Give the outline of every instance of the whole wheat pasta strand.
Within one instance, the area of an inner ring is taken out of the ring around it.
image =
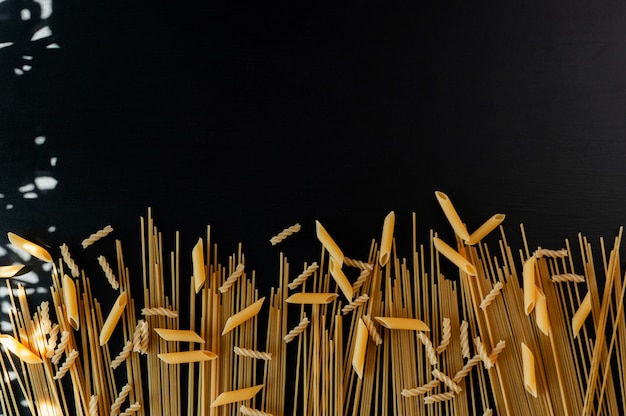
[[[72,276],[76,278],[80,276],[79,268],[74,261],[70,255],[68,246],[65,243],[60,246],[61,251],[61,255],[64,261],[70,270]]]
[[[67,373],[74,363],[74,362],[77,358],[79,354],[75,349],[73,349],[62,365],[58,370],[54,377],[55,381],[60,379]]]
[[[272,359],[272,354],[270,353],[258,351],[250,349],[243,348],[237,347],[235,345],[234,350],[235,354],[251,358],[259,359],[267,361]]]
[[[380,335],[376,329],[374,323],[371,319],[369,315],[364,315],[362,318],[364,323],[366,326],[371,338],[373,339],[376,344],[377,345],[381,345],[383,341],[382,337]]]
[[[309,266],[298,276],[290,283],[288,285],[289,289],[294,289],[306,281],[314,272],[318,270],[319,267],[316,261]]]
[[[285,343],[288,343],[294,339],[306,329],[309,323],[309,319],[305,316],[295,328],[291,329],[287,335],[284,338]]]
[[[222,293],[226,293],[229,289],[237,280],[243,274],[245,267],[244,263],[239,263],[236,267],[235,271],[228,277],[224,283],[218,290]]]
[[[463,321],[460,327],[461,332],[460,335],[460,339],[462,355],[463,358],[469,358],[470,356],[469,343],[469,337],[468,328],[469,326],[467,321],[463,320]]]
[[[503,283],[501,282],[497,282],[490,291],[480,303],[480,307],[484,312],[486,309],[493,301],[499,294],[501,290],[503,287]]]
[[[142,308],[142,315],[147,316],[164,316],[168,318],[178,318],[178,311],[169,308],[161,307],[154,307],[150,308]]]
[[[272,416],[272,414],[271,413],[267,413],[259,410],[250,408],[245,406],[246,405],[242,405],[239,409],[241,414],[249,416]]]
[[[436,352],[440,354],[441,353],[445,351],[445,350],[449,344],[451,339],[451,322],[449,318],[445,318],[443,319],[442,330],[442,338],[440,344],[436,349]]]
[[[353,290],[355,291],[359,289],[365,282],[370,275],[371,274],[371,270],[367,269],[362,269],[358,277],[355,281],[353,285]]]
[[[142,406],[139,402],[135,402],[135,403],[126,408],[124,412],[120,413],[119,416],[130,416],[141,410]]]
[[[446,393],[437,394],[424,397],[424,403],[427,404],[433,404],[435,403],[449,400],[456,396],[456,393],[452,392],[444,392]]]
[[[121,407],[132,389],[131,385],[127,383],[122,389],[118,395],[118,396],[114,402],[111,406],[110,411],[110,416],[115,416],[119,415]]]
[[[59,344],[58,344],[51,360],[54,365],[58,363],[69,342],[70,333],[67,331],[63,331],[61,337]]]
[[[434,379],[424,385],[419,387],[408,389],[403,389],[400,394],[405,397],[415,397],[426,394],[436,387],[441,383],[439,379]]]
[[[87,238],[83,240],[81,244],[83,248],[84,249],[88,247],[97,241],[105,237],[114,230],[113,229],[109,224],[102,229],[92,234]]]
[[[369,297],[367,294],[363,294],[358,297],[358,298],[354,300],[344,307],[343,307],[341,311],[344,315],[348,313],[349,312],[354,310],[360,306],[364,305],[369,299]]]
[[[460,394],[462,390],[461,387],[448,376],[437,369],[433,369],[432,371],[432,375],[447,386],[453,391],[457,394]]]
[[[467,361],[463,368],[456,373],[452,380],[456,383],[458,383],[469,374],[474,366],[483,361],[483,358],[477,354]]]
[[[98,416],[98,396],[96,395],[92,395],[89,402],[88,412],[89,416]]]
[[[551,277],[551,281],[557,283],[564,282],[568,282],[581,283],[585,281],[585,276],[572,273],[565,273],[563,274],[552,275]]]
[[[295,233],[299,232],[302,226],[298,223],[295,224],[286,228],[276,235],[269,240],[273,246],[281,242],[288,237]]]
[[[125,345],[122,350],[115,359],[111,362],[110,366],[114,369],[116,368],[124,362],[133,350],[134,345],[132,341],[129,340]]]
[[[98,261],[108,281],[112,287],[113,289],[117,290],[119,287],[119,283],[118,283],[115,275],[114,274],[112,269],[104,256],[100,255],[98,258]]]
[[[344,257],[344,263],[349,266],[352,267],[358,268],[362,270],[369,270],[369,271],[373,270],[373,265],[362,261]]]
[[[544,257],[559,258],[563,258],[568,256],[568,253],[566,249],[553,250],[547,249],[538,248],[533,254],[535,257],[539,258]]]
[[[422,343],[424,345],[429,362],[433,366],[438,366],[438,360],[436,352],[433,346],[431,341],[423,332],[419,332],[418,337]]]

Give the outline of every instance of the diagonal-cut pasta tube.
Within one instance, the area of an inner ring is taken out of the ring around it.
[[[261,384],[255,386],[221,393],[210,406],[212,408],[220,406],[227,404],[236,402],[249,400],[255,396],[265,385]]]
[[[29,254],[45,262],[53,262],[51,255],[42,247],[30,241],[11,232],[7,234],[9,240],[11,244]]]
[[[76,294],[76,289],[74,281],[65,273],[63,280],[63,293],[64,303],[66,310],[67,319],[70,325],[74,330],[78,330],[80,326],[80,320],[79,316],[77,299]]]
[[[15,265],[10,265],[0,266],[0,278],[10,278],[14,276],[24,268],[24,265],[20,264],[13,264]]]
[[[449,260],[466,273],[471,276],[475,276],[477,273],[475,267],[466,259],[459,253],[440,239],[437,236],[432,239],[436,249]]]
[[[365,360],[365,355],[367,346],[368,336],[368,332],[367,328],[365,324],[361,318],[359,318],[356,336],[355,339],[355,347],[352,360],[352,365],[360,380],[363,378],[363,372]]]
[[[323,293],[299,292],[288,297],[286,300],[287,303],[298,304],[327,304],[333,301],[338,295],[335,293]]]
[[[524,385],[527,391],[535,397],[537,397],[537,390],[535,368],[535,360],[532,351],[528,348],[524,342],[521,343],[522,351],[523,374],[524,380]]]
[[[535,269],[536,261],[536,256],[532,256],[524,262],[522,273],[523,277],[523,284],[524,306],[526,315],[529,315],[535,307],[536,297]]]
[[[465,243],[469,245],[474,245],[481,241],[485,237],[501,224],[505,218],[505,215],[499,213],[494,215],[490,218],[471,234],[468,241]]]
[[[385,266],[389,260],[392,246],[393,237],[395,221],[395,214],[392,210],[385,218],[383,225],[379,254],[379,263],[381,266]]]
[[[187,351],[167,353],[162,353],[158,354],[159,359],[170,365],[181,364],[196,362],[201,362],[213,360],[218,357],[216,354],[210,351],[206,350],[195,350],[191,351]]]
[[[316,234],[318,239],[331,256],[341,267],[343,264],[343,253],[335,242],[331,237],[326,230],[319,221],[316,221]]]
[[[329,270],[331,275],[334,279],[338,285],[340,289],[348,301],[352,301],[354,291],[352,286],[350,282],[347,278],[342,270],[340,265],[331,257],[329,263]]]
[[[586,296],[581,303],[579,307],[572,318],[572,330],[575,338],[577,336],[584,323],[585,320],[591,311],[592,307],[590,292],[587,292]]]
[[[470,238],[469,234],[465,225],[461,220],[457,212],[448,196],[444,193],[440,191],[436,191],[435,195],[448,221],[452,227],[455,233],[463,240],[467,242]]]
[[[412,318],[386,317],[377,317],[379,316],[373,318],[380,323],[380,324],[389,329],[406,330],[427,331],[431,331],[427,324],[422,321],[418,319]]]
[[[228,318],[223,329],[222,336],[229,332],[236,327],[240,325],[258,314],[262,306],[265,296],[244,309]]]
[[[107,343],[111,336],[124,310],[127,303],[127,296],[126,292],[121,292],[110,311],[100,333],[99,340],[101,346]]]
[[[200,237],[198,241],[192,250],[193,282],[194,280],[196,294],[200,291],[206,279],[206,273],[204,265],[204,254],[203,241]]]
[[[32,364],[36,364],[44,362],[40,357],[18,341],[13,337],[9,335],[3,334],[0,337],[0,343],[2,344],[10,351],[18,357],[24,362]]]
[[[155,332],[163,339],[166,341],[182,342],[205,343],[205,340],[193,330],[172,329],[160,328],[154,328]]]

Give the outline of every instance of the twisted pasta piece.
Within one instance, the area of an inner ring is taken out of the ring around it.
[[[55,381],[60,379],[67,373],[74,363],[74,362],[77,358],[79,354],[75,349],[74,350],[73,348],[71,352],[62,365],[58,370],[54,377]]]
[[[477,354],[480,356],[484,364],[485,369],[490,369],[493,365],[493,363],[490,358],[485,346],[480,339],[480,337],[475,337],[474,342],[476,349]]]
[[[49,313],[49,302],[47,301],[43,301],[40,305],[40,322],[41,330],[43,334],[47,334],[50,330],[52,325],[50,320]]]
[[[61,337],[59,344],[58,344],[51,360],[54,364],[58,364],[59,361],[69,342],[70,333],[67,331],[63,331]]]
[[[109,225],[107,225],[107,226],[100,230],[95,233],[91,234],[88,238],[84,239],[81,244],[83,248],[84,249],[91,245],[102,238],[106,237],[107,235],[113,231],[113,228]]]
[[[120,416],[130,416],[141,410],[142,407],[140,403],[139,402],[135,402],[135,403],[131,405],[123,412],[118,415]]]
[[[493,410],[489,408],[488,409],[487,408],[483,414],[483,416],[492,416],[493,414]]]
[[[469,326],[467,321],[464,320],[460,326],[461,332],[460,336],[462,356],[464,358],[469,358],[470,356],[469,343],[469,337],[468,330]]]
[[[153,307],[151,308],[143,308],[142,311],[142,315],[147,316],[165,316],[168,318],[178,318],[178,311],[167,308],[161,307]]]
[[[271,353],[263,352],[258,351],[244,348],[236,347],[235,345],[234,350],[235,354],[251,358],[266,360],[270,360],[272,359],[272,355]]]
[[[566,249],[553,250],[547,249],[538,248],[533,254],[535,257],[539,258],[544,257],[559,258],[563,258],[568,256],[568,253]]]
[[[382,338],[376,329],[374,324],[369,315],[364,315],[362,318],[370,335],[371,338],[375,341],[376,345],[380,345],[383,341]]]
[[[270,239],[271,245],[275,245],[281,242],[289,236],[300,231],[301,227],[302,226],[298,223],[297,223],[287,228],[286,228],[278,234],[274,236]]]
[[[438,365],[438,361],[437,356],[435,349],[434,349],[431,341],[423,332],[419,332],[418,337],[424,346],[425,347],[427,356],[429,361],[432,366],[436,366]]]
[[[369,270],[369,271],[373,270],[373,265],[359,260],[355,260],[350,258],[344,257],[343,259],[343,263],[349,266],[361,269],[362,270]]]
[[[371,269],[362,269],[358,277],[355,281],[353,285],[353,290],[355,291],[359,289],[365,282],[371,273]]]
[[[89,402],[88,412],[89,416],[98,416],[98,396],[96,395],[92,395]]]
[[[499,294],[501,290],[503,287],[503,283],[501,282],[497,282],[490,291],[480,303],[480,307],[484,312],[486,309],[493,301]]]
[[[414,397],[425,394],[429,392],[440,384],[440,380],[434,379],[424,385],[416,388],[408,389],[403,389],[400,394],[405,397]]]
[[[581,283],[585,281],[585,277],[582,275],[575,274],[571,273],[564,273],[566,274],[562,274],[552,275],[551,278],[552,282],[568,282]]]
[[[318,264],[315,262],[309,266],[297,277],[292,282],[288,284],[289,289],[294,289],[303,283],[319,268]]]
[[[124,402],[132,389],[132,387],[130,384],[126,384],[122,389],[114,402],[111,406],[110,411],[110,416],[115,416],[119,415],[121,406]]]
[[[427,396],[424,399],[424,403],[427,404],[433,404],[439,402],[446,401],[452,399],[456,394],[453,392],[446,392],[444,393]]]
[[[284,337],[284,341],[287,343],[291,342],[294,339],[305,330],[309,323],[309,319],[305,316],[296,327],[290,330],[288,334]]]
[[[60,328],[58,324],[54,324],[51,328],[48,333],[49,337],[46,346],[46,352],[45,356],[48,358],[52,358],[54,355],[58,335]]]
[[[495,364],[500,353],[502,352],[506,345],[506,343],[504,340],[500,340],[492,350],[489,356],[489,360],[491,364],[491,366],[495,365]]]
[[[442,337],[440,345],[436,348],[436,352],[440,354],[440,353],[444,352],[448,345],[449,345],[451,338],[451,326],[450,319],[448,318],[444,318],[443,321]]]
[[[360,306],[364,305],[369,299],[369,296],[366,294],[362,294],[364,295],[361,295],[356,299],[344,307],[343,307],[341,312],[345,315],[349,312],[354,310]]]
[[[133,350],[134,345],[132,341],[129,340],[125,345],[122,350],[115,359],[111,362],[110,366],[114,369],[116,368],[124,362]]]
[[[236,267],[235,271],[228,277],[224,283],[218,290],[222,293],[226,293],[231,286],[236,282],[243,273],[245,268],[245,266],[243,263],[239,263]]]
[[[61,251],[61,255],[64,261],[70,270],[72,276],[76,278],[77,277],[79,277],[79,268],[71,257],[68,246],[65,243],[60,246]]]
[[[460,394],[462,390],[460,386],[448,376],[437,369],[433,369],[432,371],[432,375],[447,386],[453,391],[457,394]]]
[[[241,414],[248,416],[272,416],[272,414],[268,413],[255,409],[250,408],[245,406],[246,405],[241,405],[240,409],[239,409]]]
[[[133,343],[134,347],[133,350],[142,354],[146,354],[148,349],[149,343],[149,328],[147,322],[144,320],[139,320],[136,326],[135,330],[133,334]]]
[[[119,283],[118,283],[115,275],[114,274],[112,269],[104,256],[100,255],[98,258],[98,261],[101,267],[104,272],[107,279],[113,289],[117,290],[119,287]]]
[[[473,367],[484,360],[482,358],[481,356],[477,354],[469,360],[466,363],[462,369],[458,371],[455,375],[452,380],[456,383],[458,383],[469,374]]]

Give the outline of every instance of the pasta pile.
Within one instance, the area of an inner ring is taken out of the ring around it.
[[[426,244],[417,244],[415,214],[413,218],[411,257],[399,258],[395,245],[395,212],[390,212],[382,221],[380,238],[373,240],[367,255],[348,257],[319,220],[313,225],[321,250],[304,265],[292,266],[285,253],[280,253],[277,284],[264,297],[258,292],[256,272],[247,264],[241,247],[222,265],[209,228],[187,255],[181,247],[179,233],[174,237],[174,250],[166,254],[151,212],[142,219],[142,271],[128,270],[121,241],[115,240],[116,259],[97,254],[97,245],[111,243],[111,225],[83,240],[82,247],[92,252],[102,268],[87,272],[71,256],[79,249],[63,244],[56,260],[43,247],[9,232],[12,245],[52,265],[51,300],[36,306],[33,314],[24,287],[10,279],[22,265],[0,266],[10,297],[12,334],[1,334],[0,366],[6,381],[0,385],[0,408],[3,414],[64,415],[311,415],[422,414],[585,415],[616,414],[625,407],[626,325],[623,318],[625,284],[620,266],[621,229],[608,250],[602,239],[600,260],[594,258],[592,246],[582,235],[574,249],[566,239],[563,248],[530,247],[522,226],[523,247],[516,252],[509,246],[502,224],[504,214],[496,214],[471,233],[446,193],[434,193],[455,235],[455,241],[445,241],[433,230]],[[270,238],[271,245],[284,245],[287,238],[302,238],[307,225],[295,224]],[[111,283],[102,296],[116,301],[103,304],[92,290],[92,280],[98,278]],[[142,293],[132,293],[131,276],[142,281]],[[192,277],[181,276],[181,263],[190,262]],[[27,410],[20,406],[19,396],[24,397]]]

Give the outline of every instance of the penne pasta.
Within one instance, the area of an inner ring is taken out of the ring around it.
[[[198,293],[202,287],[206,279],[206,273],[204,263],[204,254],[203,241],[200,237],[198,241],[192,250],[193,279],[195,286],[195,292]]]
[[[229,332],[236,327],[240,325],[258,314],[262,306],[263,302],[265,298],[263,297],[244,309],[228,318],[223,329],[222,336]]]
[[[20,264],[13,264],[15,265],[10,265],[0,266],[0,278],[9,278],[13,277],[24,268],[24,265]]]
[[[264,386],[263,384],[250,387],[244,388],[232,391],[223,392],[216,398],[210,406],[212,408],[235,402],[244,401],[252,399]]]
[[[4,334],[0,334],[0,343],[2,344],[22,361],[27,363],[34,364],[38,364],[43,362],[40,357],[18,341],[14,337]]]
[[[526,389],[529,393],[535,397],[537,397],[536,375],[535,372],[535,360],[532,351],[528,348],[524,342],[521,343],[522,351],[523,374],[524,380],[524,385]]]
[[[195,350],[191,351],[187,351],[166,353],[162,353],[158,354],[159,359],[168,364],[172,365],[189,363],[209,361],[217,358],[216,354],[210,351],[206,350]]]
[[[286,300],[287,303],[298,304],[327,304],[333,301],[338,295],[335,293],[319,293],[303,292],[299,292],[288,297]]]
[[[505,218],[505,214],[495,214],[484,223],[469,236],[469,240],[466,241],[466,244],[470,245],[474,245],[481,241],[485,237],[501,224]]]
[[[161,328],[154,328],[155,332],[163,339],[166,341],[198,343],[205,343],[205,341],[202,337],[192,330],[171,329]]]
[[[437,237],[433,237],[433,242],[437,251],[443,255],[447,258],[458,267],[467,274],[474,277],[477,273],[475,268],[468,260],[455,250]]]
[[[343,253],[319,221],[316,221],[316,234],[319,241],[320,241],[331,257],[341,266],[343,265]]]
[[[11,244],[29,254],[45,262],[51,263],[53,260],[50,254],[42,247],[30,241],[11,232],[8,233],[8,238]]]
[[[522,273],[523,277],[523,284],[524,306],[526,315],[529,315],[535,307],[536,297],[535,270],[536,261],[536,257],[532,256],[524,262]]]
[[[80,326],[80,322],[78,308],[75,283],[66,273],[63,279],[63,295],[66,314],[67,319],[70,325],[74,330],[78,330]]]
[[[340,265],[331,257],[329,261],[329,270],[331,275],[334,279],[342,292],[348,301],[352,301],[354,289],[342,270]]]
[[[548,314],[546,298],[544,293],[537,286],[536,290],[535,313],[535,317],[538,328],[544,333],[544,335],[548,336],[550,331],[550,322]]]
[[[365,356],[367,345],[368,335],[368,331],[366,326],[362,319],[359,318],[357,330],[355,340],[355,347],[353,355],[352,364],[353,368],[358,375],[359,379],[363,379],[363,372],[365,360]]]
[[[572,330],[575,338],[577,336],[592,308],[590,292],[588,292],[583,300],[572,318]]]
[[[127,303],[127,296],[126,292],[121,292],[110,311],[103,325],[99,338],[100,345],[102,346],[107,343],[111,336],[124,310]]]
[[[469,234],[465,225],[461,220],[457,212],[449,198],[445,193],[436,190],[435,195],[448,221],[452,227],[454,231],[463,241],[467,242],[470,238]]]
[[[386,265],[390,257],[392,246],[394,229],[395,221],[395,214],[392,210],[386,217],[383,224],[383,228],[382,233],[379,254],[379,263],[382,267]]]
[[[430,331],[430,328],[422,321],[418,319],[410,318],[386,317],[377,317],[379,316],[373,318],[380,323],[380,324],[389,329],[404,330]]]

